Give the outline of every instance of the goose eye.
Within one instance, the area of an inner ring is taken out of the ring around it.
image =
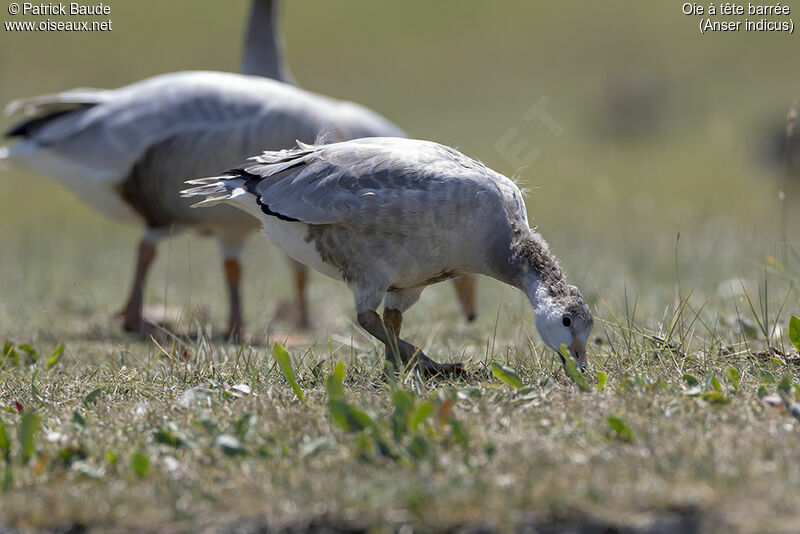
[[[570,327],[572,323],[572,321],[570,317],[566,315],[562,317],[562,323],[564,327]]]

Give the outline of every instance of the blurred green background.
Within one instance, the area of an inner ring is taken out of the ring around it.
[[[449,144],[518,181],[529,190],[529,212],[574,281],[602,313],[599,296],[618,310],[625,292],[638,298],[645,318],[660,319],[666,307],[674,304],[676,280],[699,301],[727,309],[730,278],[761,279],[770,257],[785,258],[779,193],[786,166],[782,156],[784,116],[800,90],[797,37],[786,33],[698,33],[697,17],[681,14],[681,2],[486,2],[482,1],[316,2],[296,0],[284,5],[282,25],[291,71],[304,89],[365,104],[388,117],[412,135]],[[106,221],[49,180],[6,170],[0,176],[0,335],[41,337],[43,326],[58,331],[103,331],[111,311],[121,305],[129,281],[137,230]],[[160,73],[190,69],[237,70],[248,2],[193,0],[111,2],[111,33],[0,33],[0,102],[79,86],[116,87]],[[224,322],[224,288],[214,245],[196,237],[180,236],[163,246],[147,292],[147,303],[205,306],[218,324]],[[276,298],[290,294],[284,261],[256,238],[248,247],[246,316],[257,331],[272,323]],[[502,317],[530,319],[521,296],[488,280],[480,285],[481,326],[492,326],[499,302],[514,308]],[[317,322],[335,331],[345,323],[328,323],[349,309],[345,289],[316,275],[311,298],[337,298],[343,305],[316,310]],[[458,315],[449,285],[430,289],[418,314],[440,318]],[[787,237],[797,245],[797,210],[789,190]],[[537,103],[547,110],[548,122],[525,114]],[[1,20],[26,20],[9,16],[3,4]]]

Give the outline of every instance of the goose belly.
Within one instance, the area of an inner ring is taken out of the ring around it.
[[[69,159],[29,141],[23,141],[10,146],[8,160],[14,167],[33,172],[58,181],[69,189],[80,199],[107,217],[121,222],[139,224],[144,223],[143,219],[120,195],[118,188],[119,181],[117,177],[97,168],[86,166]]]
[[[262,224],[262,234],[266,240],[271,242],[280,248],[286,254],[293,259],[331,278],[341,281],[342,277],[339,269],[328,263],[324,262],[313,241],[307,241],[308,225],[300,222],[288,222],[263,213],[252,195],[244,194],[235,197],[231,203],[235,206],[260,220]]]
[[[314,242],[306,239],[308,232],[308,225],[300,222],[289,222],[265,215],[261,217],[263,225],[262,234],[279,247],[290,257],[331,278],[341,281],[342,276],[338,268],[324,261],[318,251]]]

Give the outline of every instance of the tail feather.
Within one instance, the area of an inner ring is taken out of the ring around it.
[[[21,112],[28,117],[15,125],[5,133],[5,137],[31,137],[57,119],[65,115],[92,107],[107,101],[111,98],[111,91],[105,90],[83,88],[64,92],[15,100],[9,103],[5,109],[6,115],[12,115]]]
[[[15,100],[9,103],[5,109],[5,115],[11,115],[21,111],[28,115],[43,113],[51,113],[75,106],[99,104],[108,100],[111,91],[107,90],[90,88],[80,88],[54,94],[43,95]]]
[[[207,197],[191,206],[194,207],[205,207],[229,201],[246,193],[243,188],[244,180],[238,177],[222,176],[189,180],[185,182],[186,184],[198,186],[181,190],[181,197],[186,198],[199,196],[201,197]]]

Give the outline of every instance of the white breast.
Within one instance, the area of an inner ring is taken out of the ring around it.
[[[262,235],[268,240],[280,248],[290,257],[325,275],[338,281],[342,280],[341,274],[337,268],[323,261],[313,242],[306,241],[308,225],[304,223],[284,221],[275,217],[264,214],[258,205],[254,196],[250,194],[244,194],[233,197],[232,204],[260,220],[262,224]]]

